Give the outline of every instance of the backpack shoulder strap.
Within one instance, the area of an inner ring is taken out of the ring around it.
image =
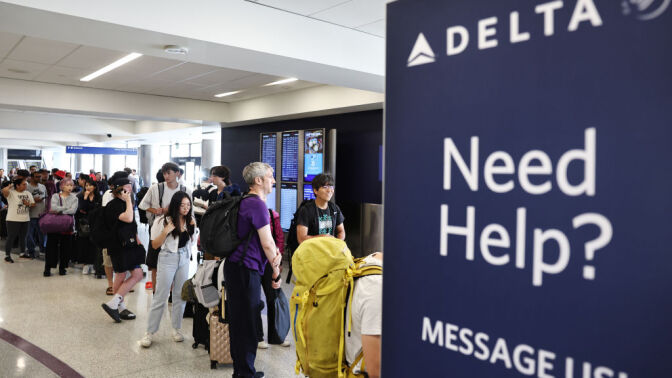
[[[160,183],[158,184],[159,200],[159,207],[162,207],[162,198],[164,193],[165,187],[164,189],[165,183]]]

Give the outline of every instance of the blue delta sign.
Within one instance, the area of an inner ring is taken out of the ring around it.
[[[93,154],[116,155],[137,155],[137,148],[122,148],[100,147],[72,146],[66,146],[66,153],[79,154]]]
[[[388,3],[385,150],[385,260],[382,374],[387,377],[507,377],[522,376],[580,378],[672,377],[672,283],[672,39],[672,7],[669,0],[508,0],[399,1]],[[412,194],[402,182],[416,181]]]

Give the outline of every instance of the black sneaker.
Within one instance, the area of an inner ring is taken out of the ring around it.
[[[24,253],[19,256],[20,259],[32,259],[32,256],[27,254],[28,253]]]
[[[4,262],[10,263],[14,263],[13,258],[12,260],[11,256],[6,256],[4,260],[6,261]]]
[[[136,315],[127,309],[125,309],[119,313],[119,317],[124,320],[134,320],[136,317]]]
[[[44,271],[43,275],[44,277],[48,277],[51,276],[51,272],[49,271]]]
[[[102,303],[102,307],[113,320],[117,323],[121,323],[121,320],[120,315],[118,309],[113,309],[109,307],[106,303]]]
[[[265,377],[264,372],[257,371],[254,375],[253,377],[256,378],[263,378]]]
[[[65,270],[60,270],[59,273],[59,275],[63,276],[67,274],[67,271]]]

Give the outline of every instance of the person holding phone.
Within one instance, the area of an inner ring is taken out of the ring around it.
[[[65,275],[73,247],[73,242],[74,228],[69,231],[47,234],[47,245],[45,259],[45,264],[44,277],[52,276],[50,270],[58,265],[60,275]],[[51,201],[50,213],[55,214],[64,214],[72,216],[77,212],[78,202],[76,195],[72,193],[74,186],[73,180],[65,177],[60,183],[60,193],[53,195]]]
[[[7,236],[5,248],[6,253],[5,262],[10,263],[14,263],[10,253],[13,245],[18,237],[20,253],[25,254],[26,250],[25,242],[30,218],[30,214],[29,209],[36,205],[31,193],[26,190],[27,185],[25,177],[18,176],[12,180],[11,184],[2,189],[2,195],[8,200],[8,206],[6,222],[7,232]]]
[[[146,348],[151,346],[153,334],[158,331],[163,313],[166,307],[171,287],[182,288],[189,275],[189,264],[192,251],[198,239],[198,229],[191,211],[192,203],[189,195],[184,192],[178,192],[173,195],[166,214],[156,218],[152,227],[151,242],[154,249],[159,250],[156,293],[153,297],[148,322],[147,330],[144,336],[140,341],[141,346]],[[171,314],[172,328],[172,337],[175,342],[182,342],[184,338],[180,331],[186,303],[179,295],[174,295]]]
[[[131,192],[132,186],[127,173],[121,171],[116,173],[110,178],[110,182],[115,188],[113,192],[114,198],[105,207],[103,214],[106,226],[110,231],[115,233],[116,239],[108,249],[108,254],[112,262],[114,273],[113,288],[114,296],[110,301],[103,303],[102,307],[113,320],[118,323],[122,320],[134,320],[136,315],[126,308],[123,297],[144,277],[140,266],[144,263],[145,255],[145,250],[138,238]]]

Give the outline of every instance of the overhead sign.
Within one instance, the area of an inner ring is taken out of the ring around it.
[[[66,153],[79,154],[93,154],[116,155],[137,155],[137,148],[123,148],[101,147],[72,146],[66,146]]]
[[[582,378],[668,377],[672,373],[672,331],[672,94],[672,13],[669,0],[470,1],[400,0],[388,4],[385,151],[385,262],[382,372],[384,376],[489,377],[520,376]]]

